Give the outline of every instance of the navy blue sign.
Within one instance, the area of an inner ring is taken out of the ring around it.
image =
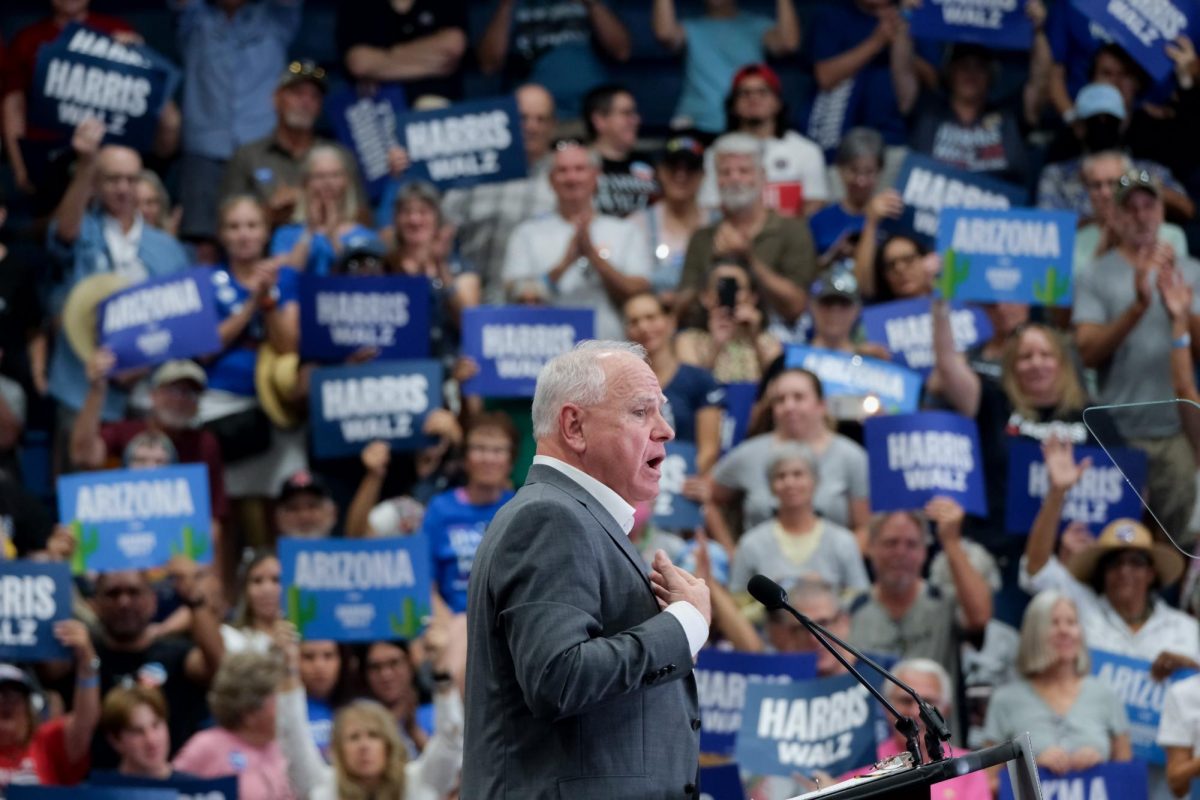
[[[122,774],[116,771],[96,770],[88,776],[89,783],[98,786],[115,786],[172,790],[178,793],[179,800],[238,800],[238,779],[236,775],[210,779],[180,778],[175,777],[162,780]]]
[[[1144,488],[1147,474],[1147,458],[1144,451],[1116,448],[1111,460],[1102,448],[1076,445],[1073,452],[1077,461],[1091,456],[1093,465],[1084,472],[1077,484],[1067,493],[1062,516],[1063,523],[1083,522],[1095,533],[1112,520],[1124,517],[1140,519],[1142,508],[1140,491]],[[1006,529],[1011,533],[1027,535],[1050,486],[1039,442],[1023,437],[1009,437],[1009,465],[1005,517]],[[1137,490],[1130,487],[1123,469]]]
[[[57,481],[59,519],[70,528],[76,540],[72,563],[72,573],[146,569],[163,565],[174,555],[183,555],[201,564],[212,561],[212,516],[207,467],[203,464],[181,464],[155,469],[113,470],[62,475]]]
[[[428,278],[403,276],[323,277],[305,273],[299,277],[300,351],[301,359],[331,362],[341,361],[355,351],[367,347],[379,348],[381,358],[428,358],[430,350],[430,283]]]
[[[296,625],[303,639],[351,642],[415,638],[420,634],[430,610],[431,592],[429,547],[423,533],[408,536],[367,539],[312,539],[282,538],[278,544],[285,617]]]
[[[1146,800],[1148,794],[1147,769],[1145,763],[1135,760],[1126,762],[1110,762],[1082,771],[1058,775],[1044,768],[1038,770],[1043,798],[1050,800],[1110,800],[1115,797],[1124,800]],[[999,800],[1015,800],[1008,770],[1000,770]]]
[[[721,438],[721,454],[728,452],[745,438],[754,404],[757,400],[758,384],[753,382],[737,382],[723,385],[724,395],[720,432]]]
[[[377,201],[391,176],[388,159],[389,149],[397,144],[396,119],[408,109],[402,84],[385,83],[367,85],[350,85],[332,93],[324,102],[325,109],[339,141],[354,153],[371,200]]]
[[[1070,307],[1073,297],[1072,277],[1074,245],[1077,217],[1073,212],[1032,210],[990,211],[947,209],[941,215],[938,231],[936,249],[945,256],[938,286],[941,295],[949,299],[1022,303],[1046,306]]]
[[[112,350],[116,358],[116,369],[120,370],[161,363],[169,360],[194,358],[220,352],[221,346],[218,330],[219,322],[210,270],[192,269],[180,274],[144,281],[114,294],[104,301],[97,310],[100,343]]]
[[[321,459],[358,454],[372,440],[385,440],[395,450],[412,450],[427,446],[432,440],[421,431],[427,413],[442,405],[442,365],[431,360],[379,361],[359,365],[319,368],[312,373],[310,397],[310,421],[314,453]]]
[[[1133,758],[1160,766],[1165,764],[1165,753],[1156,741],[1166,691],[1175,683],[1196,674],[1196,669],[1178,670],[1162,682],[1153,679],[1150,674],[1151,662],[1096,649],[1090,649],[1092,673],[1102,682],[1109,686],[1125,705],[1130,724]]]
[[[865,397],[872,396],[878,399],[881,410],[888,414],[911,413],[918,408],[923,378],[913,370],[886,361],[819,348],[790,345],[785,350],[786,367],[804,367],[820,378],[824,395],[828,397],[839,396]]]
[[[725,756],[733,754],[746,700],[747,685],[763,682],[783,684],[811,679],[816,676],[816,653],[761,654],[726,651],[706,648],[700,651],[695,670],[701,714],[701,752]]]
[[[666,455],[660,467],[659,492],[655,500],[653,519],[655,525],[665,530],[674,531],[692,530],[704,523],[700,505],[683,494],[683,484],[686,478],[696,474],[696,446],[691,443],[672,440],[665,445]]]
[[[73,23],[65,28],[58,38],[39,49],[35,67],[34,82],[27,101],[29,125],[37,128],[58,131],[68,139],[78,124],[88,116],[96,117],[106,125],[106,142],[124,144],[139,150],[149,150],[154,138],[159,115],[180,77],[167,60],[143,45],[123,45],[108,35]]]
[[[876,755],[875,702],[866,688],[849,675],[786,684],[756,683],[746,686],[745,705],[736,746],[737,762],[749,773],[790,776],[794,773],[809,774],[817,770],[835,776],[874,762]]]
[[[927,0],[911,10],[910,28],[913,38],[947,42],[969,42],[995,49],[1028,50],[1032,44],[1032,25],[1025,11],[1024,3],[1017,0]]]
[[[1195,13],[1191,3],[1184,0],[1071,0],[1072,5],[1101,28],[1145,70],[1155,82],[1161,82],[1170,77],[1174,64],[1166,54],[1166,46],[1182,34],[1189,34],[1190,17]]]
[[[462,317],[462,353],[477,362],[480,371],[463,385],[463,394],[487,397],[533,397],[537,377],[545,363],[554,357],[571,349],[576,343],[593,337],[595,311],[590,309],[543,308],[522,306],[502,307],[481,306],[464,310]]]
[[[1023,188],[978,174],[959,170],[926,156],[910,153],[903,162],[895,183],[905,205],[904,212],[894,224],[895,228],[916,234],[927,242],[937,236],[939,215],[943,209],[952,208],[1003,210],[1023,205],[1028,195]]]
[[[527,161],[515,97],[509,96],[455,104],[447,108],[406,114],[398,119],[397,130],[401,144],[406,147],[411,164],[405,175],[406,179],[425,179],[444,189],[523,178],[527,175]]]
[[[13,561],[0,561],[0,596],[5,600],[0,606],[0,662],[30,662],[59,659],[67,656],[68,652],[53,635],[54,623],[72,618],[72,585],[69,567],[65,564],[17,560]]]
[[[135,789],[111,787],[75,786],[39,786],[11,784],[5,788],[6,800],[179,800],[180,795],[175,789],[141,788]]]
[[[906,366],[927,377],[934,364],[932,333],[931,298],[924,297],[870,305],[864,308],[861,317],[866,340],[884,345],[893,355],[896,363]],[[978,307],[952,302],[950,318],[956,349],[961,352],[991,338],[993,330],[986,314]]]
[[[746,800],[738,765],[734,763],[715,766],[700,767],[700,800]]]
[[[970,514],[986,516],[987,512],[983,472],[976,424],[974,420],[950,412],[931,411],[907,415],[868,418],[863,426],[868,457],[871,509],[876,512],[921,509],[931,499],[939,495],[953,498]]]

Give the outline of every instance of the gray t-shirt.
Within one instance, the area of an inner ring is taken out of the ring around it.
[[[1169,316],[1156,294],[1148,309],[1114,352],[1110,361],[1098,370],[1099,386],[1097,402],[1105,405],[1169,400],[1175,396],[1170,367],[1172,340]],[[1114,249],[1095,261],[1090,268],[1078,275],[1073,306],[1073,323],[1108,324],[1122,315],[1135,300],[1134,267],[1119,251]],[[1155,406],[1109,413],[1124,438],[1163,438],[1179,433],[1180,425],[1178,411],[1171,405]],[[1193,286],[1200,285],[1200,262],[1180,256],[1176,263],[1184,278]],[[1192,313],[1200,313],[1200,292],[1193,300]]]
[[[804,563],[797,563],[788,558],[780,546],[773,519],[758,525],[744,533],[738,543],[731,568],[729,587],[732,592],[745,591],[748,581],[754,574],[761,573],[785,587],[805,576],[815,575],[828,584],[838,593],[845,589],[862,590],[870,585],[855,536],[843,527],[825,520],[819,520],[819,530],[806,535],[819,535],[819,540],[809,558]]]
[[[1110,688],[1092,676],[1083,677],[1079,695],[1065,716],[1060,716],[1050,709],[1027,680],[1019,680],[996,689],[991,697],[984,726],[984,739],[989,742],[1002,743],[1026,731],[1030,732],[1035,758],[1052,746],[1061,747],[1069,753],[1084,747],[1094,748],[1106,762],[1111,756],[1111,738],[1129,732],[1129,724],[1124,706]]]
[[[815,511],[824,518],[844,527],[850,525],[850,500],[868,499],[867,455],[863,448],[845,436],[835,433],[827,448],[817,459],[817,484],[813,503]],[[745,440],[719,460],[712,473],[714,480],[723,486],[743,493],[743,524],[746,530],[771,518],[778,503],[771,491],[766,472],[773,445],[778,441],[772,432]]]

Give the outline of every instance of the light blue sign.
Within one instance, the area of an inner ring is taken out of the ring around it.
[[[890,228],[910,232],[927,241],[931,241],[937,235],[939,215],[946,209],[962,208],[969,209],[1004,210],[1023,205],[1028,197],[1025,189],[986,176],[957,169],[926,156],[910,153],[903,162],[894,184],[904,203],[904,211]]]
[[[398,83],[349,85],[333,93],[324,100],[325,111],[333,126],[335,134],[340,142],[354,153],[370,198],[373,202],[378,200],[391,176],[388,157],[390,148],[397,145],[396,119],[408,109],[403,86]]]
[[[403,276],[322,277],[305,273],[299,277],[300,351],[302,359],[330,362],[340,361],[361,348],[373,347],[381,351],[379,357],[384,359],[427,358],[430,352],[430,283],[428,278]]]
[[[868,418],[863,426],[868,459],[871,510],[875,512],[921,509],[932,497],[943,496],[954,498],[970,515],[987,516],[987,508],[977,427],[974,420],[951,412],[930,411],[907,415]]]
[[[814,373],[820,379],[824,396],[876,397],[879,401],[881,410],[889,414],[902,414],[917,411],[923,379],[918,373],[908,368],[877,359],[806,346],[789,345],[785,352],[786,367],[802,367]]]
[[[1156,743],[1157,734],[1166,690],[1175,683],[1196,674],[1196,670],[1179,670],[1164,681],[1156,681],[1150,677],[1151,662],[1090,648],[1092,672],[1099,680],[1109,686],[1124,704],[1130,723],[1130,733],[1134,759],[1161,766],[1165,764],[1165,753]]]
[[[72,618],[72,583],[69,567],[62,563],[15,560],[0,562],[0,595],[5,599],[0,609],[0,662],[34,662],[67,658],[68,650],[58,642],[53,633],[55,623]]]
[[[303,639],[353,642],[399,639],[410,640],[420,635],[430,611],[431,591],[428,544],[424,534],[370,539],[315,539],[281,538],[278,544],[285,617],[296,625]]]
[[[1086,770],[1059,775],[1040,767],[1038,771],[1043,798],[1047,800],[1111,800],[1115,798],[1122,800],[1146,800],[1148,792],[1147,769],[1145,763],[1135,760],[1126,762],[1109,762]],[[998,800],[1014,800],[1010,777],[1007,769],[1001,769]]]
[[[910,30],[913,38],[946,42],[966,42],[997,49],[1028,51],[1032,45],[1033,31],[1023,3],[1016,0],[927,0],[910,11]]]
[[[1112,460],[1102,448],[1075,445],[1074,454],[1077,461],[1091,456],[1093,465],[1083,473],[1079,481],[1067,494],[1062,515],[1062,523],[1083,522],[1096,534],[1110,521],[1124,517],[1141,518],[1142,506],[1140,491],[1144,489],[1147,475],[1147,457],[1143,451],[1126,448],[1114,448]],[[1048,490],[1048,479],[1040,445],[1037,441],[1022,437],[1009,437],[1009,468],[1005,514],[1006,528],[1010,533],[1027,535]],[[1126,473],[1138,490],[1134,490],[1125,479]]]
[[[210,563],[212,559],[212,514],[207,467],[203,464],[180,464],[156,469],[113,470],[62,475],[57,479],[58,518],[70,528],[76,540],[71,567],[75,574],[161,567],[174,555],[182,555],[200,563]]]
[[[735,750],[738,763],[751,774],[790,776],[794,773],[809,774],[817,770],[836,776],[874,762],[876,757],[876,721],[875,702],[866,688],[849,675],[783,684],[762,682],[746,685],[745,704]]]
[[[665,445],[666,455],[660,467],[659,492],[655,499],[653,519],[655,526],[670,531],[690,531],[704,524],[700,505],[683,494],[683,484],[687,477],[696,474],[696,446],[691,443],[672,440]]]
[[[1032,210],[984,211],[949,209],[941,213],[936,248],[944,257],[938,288],[942,296],[952,299],[1021,303],[1045,306],[1071,307],[1073,295],[1072,276],[1075,233],[1077,217],[1073,212]]]
[[[1182,34],[1190,34],[1190,19],[1195,12],[1193,5],[1184,0],[1070,0],[1073,6],[1107,33],[1110,38],[1129,54],[1130,58],[1144,69],[1156,83],[1164,81],[1173,73],[1173,64],[1166,52],[1166,47]]]
[[[864,308],[860,317],[867,341],[882,344],[893,354],[896,363],[917,371],[923,376],[927,376],[934,365],[932,330],[931,298],[923,297],[870,305]],[[961,352],[991,338],[993,330],[986,314],[978,307],[957,303],[951,303],[950,321],[956,349]]]
[[[209,779],[183,778],[175,777],[161,780],[121,774],[115,771],[95,770],[89,774],[88,781],[94,786],[116,786],[146,789],[162,789],[176,791],[179,800],[238,800],[238,779],[236,775]]]
[[[397,131],[401,144],[406,148],[411,165],[405,174],[405,180],[427,179],[442,189],[472,186],[478,184],[524,178],[527,174],[527,161],[520,122],[521,118],[514,95],[454,104],[446,108],[405,114],[397,120]]]
[[[727,452],[745,439],[749,425],[752,411],[757,398],[758,384],[753,382],[738,382],[736,383],[723,384],[724,394],[720,433],[721,437],[721,454]]]
[[[695,669],[701,715],[701,752],[725,756],[733,754],[746,700],[746,689],[750,684],[763,682],[784,684],[811,679],[816,676],[816,653],[759,654],[704,648],[700,652]]]
[[[463,384],[463,394],[487,397],[533,397],[537,377],[545,363],[554,357],[573,348],[576,343],[593,337],[595,313],[593,309],[544,308],[521,306],[490,307],[482,306],[464,310],[462,317],[462,354],[475,360],[480,372]]]
[[[428,412],[441,407],[443,370],[440,362],[429,360],[405,361],[378,361],[357,365],[320,368],[312,373],[310,397],[310,422],[314,452],[319,459],[355,455],[367,444],[375,440],[387,441],[393,450],[415,450],[432,443],[421,430]]]
[[[699,787],[700,793],[700,800],[745,800],[745,794],[741,780],[739,766],[735,763],[713,766],[701,767]]]
[[[157,364],[174,359],[190,359],[218,352],[222,349],[218,331],[219,321],[210,269],[192,269],[183,273],[145,281],[113,294],[96,309],[100,343],[114,352],[117,370]]]

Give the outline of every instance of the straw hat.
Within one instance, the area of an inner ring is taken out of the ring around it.
[[[1145,552],[1149,556],[1161,586],[1167,586],[1179,579],[1184,570],[1183,557],[1169,545],[1154,541],[1151,532],[1137,520],[1122,518],[1109,523],[1091,546],[1077,554],[1069,564],[1070,571],[1078,580],[1089,584],[1100,561],[1109,553],[1122,550],[1133,550]]]
[[[106,272],[93,275],[78,282],[69,292],[62,311],[63,331],[70,346],[80,360],[86,364],[98,347],[98,330],[97,307],[107,298],[130,285],[129,279],[115,273]]]
[[[263,410],[275,425],[285,429],[294,428],[301,422],[302,416],[297,410],[291,399],[297,385],[300,360],[297,353],[280,354],[266,342],[259,346],[255,368],[255,384],[257,397]]]

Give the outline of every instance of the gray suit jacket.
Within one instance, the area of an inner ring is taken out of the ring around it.
[[[468,655],[462,800],[492,800],[689,798],[695,796],[699,743],[699,712],[689,644],[680,622],[659,609],[640,556],[611,515],[577,483],[553,468],[535,464],[517,495],[497,513],[483,538],[471,571],[468,606]]]

